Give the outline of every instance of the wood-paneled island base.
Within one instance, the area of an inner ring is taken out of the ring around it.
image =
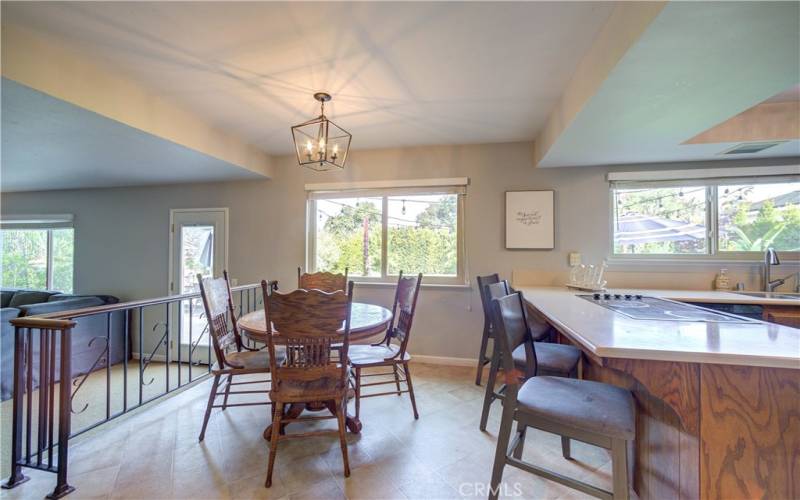
[[[736,346],[733,341],[743,332],[735,325],[710,325],[690,322],[635,320],[575,297],[575,292],[557,288],[515,286],[527,299],[532,318],[550,323],[558,332],[560,341],[578,346],[585,353],[583,378],[612,383],[632,390],[637,403],[637,432],[633,486],[640,498],[724,499],[745,498],[800,499],[800,330],[764,323],[742,326],[752,338],[743,341],[750,347]]]

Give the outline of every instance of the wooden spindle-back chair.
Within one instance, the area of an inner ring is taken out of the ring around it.
[[[408,364],[411,358],[407,351],[408,344],[422,278],[422,273],[412,277],[404,277],[401,270],[399,277],[392,310],[393,320],[383,340],[377,344],[352,346],[349,356],[355,372],[356,394],[356,418],[360,413],[360,402],[361,398],[395,394],[409,393],[415,420],[419,418]],[[396,391],[362,394],[362,387],[392,384],[396,384]],[[362,377],[373,377],[393,375],[394,380],[374,382],[362,385]],[[374,367],[392,367],[392,373],[375,373],[363,374],[362,369]],[[407,388],[401,390],[401,383],[405,383]],[[399,367],[403,368],[402,377],[399,371]]]
[[[300,267],[297,268],[298,282],[298,288],[308,290],[320,290],[326,292],[345,291],[348,281],[348,269],[346,268],[344,274],[338,274],[326,272],[307,273],[303,273]]]
[[[267,394],[268,390],[258,391],[231,391],[231,386],[270,382],[269,378],[262,380],[234,382],[234,376],[239,375],[259,373],[269,374],[270,365],[267,353],[246,346],[242,341],[236,321],[235,311],[227,271],[223,271],[223,278],[204,278],[200,273],[197,276],[211,340],[217,362],[212,367],[211,372],[214,377],[205,413],[199,440],[203,440],[212,408],[220,408],[224,411],[229,406],[271,405],[271,401],[228,404],[228,399],[231,394],[247,394],[262,393]],[[218,395],[224,396],[222,405],[214,405],[215,400]],[[220,388],[220,379],[227,376],[224,388]],[[277,352],[278,360],[282,356],[281,352]]]
[[[269,293],[268,284],[262,281],[266,324],[272,381],[270,397],[274,404],[266,487],[271,486],[273,469],[279,440],[325,434],[337,431],[319,431],[281,435],[281,427],[291,422],[336,418],[344,466],[344,474],[347,478],[350,473],[345,434],[346,399],[349,377],[349,366],[346,360],[349,347],[350,318],[353,290],[353,282],[348,283],[347,292],[341,290],[331,293],[315,289],[299,289],[287,294],[277,292]],[[288,403],[324,402],[333,415],[289,418],[283,412]],[[280,349],[285,349],[285,358],[271,357],[279,353]],[[334,345],[339,352],[339,356],[334,356]]]

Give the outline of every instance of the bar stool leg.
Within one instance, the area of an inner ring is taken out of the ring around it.
[[[620,439],[614,439],[612,442],[612,464],[613,486],[613,496],[614,500],[629,500],[629,494],[627,452],[627,442]]]
[[[503,413],[497,442],[489,493],[488,500],[497,500],[503,475],[503,470],[506,463],[506,456],[510,440],[514,417],[515,408],[510,405],[503,405]]]
[[[561,435],[562,456],[566,459],[570,460],[572,459],[571,454],[571,443],[570,438]]]
[[[483,369],[486,363],[486,352],[488,345],[488,332],[484,330],[482,338],[478,361],[475,385],[480,385],[482,376]]]
[[[527,426],[518,421],[517,426],[517,432],[520,436],[518,444],[514,450],[513,457],[521,461],[523,457],[524,446],[526,437]]]
[[[486,387],[480,424],[480,430],[485,432],[487,424],[490,409],[495,397],[495,393],[494,393],[497,374],[499,369],[500,359],[499,351],[494,351],[493,353]]]

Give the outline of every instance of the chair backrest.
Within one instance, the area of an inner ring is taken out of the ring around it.
[[[401,270],[398,280],[392,312],[393,316],[393,324],[387,334],[387,342],[396,339],[400,344],[400,348],[398,356],[402,358],[405,353],[409,339],[416,307],[418,296],[423,275],[420,272],[417,276],[409,277],[404,277]]]
[[[486,286],[497,283],[501,280],[496,272],[495,274],[484,276],[478,276],[477,281],[484,317],[484,330],[487,331],[490,329],[491,321],[491,300],[487,297]]]
[[[219,365],[223,367],[227,365],[225,353],[232,345],[239,351],[243,348],[238,329],[227,271],[223,271],[223,277],[217,278],[204,278],[201,274],[197,275],[201,295],[208,324],[208,329]],[[228,319],[230,319],[232,326],[228,329]]]
[[[484,290],[485,297],[487,301],[487,312],[488,316],[487,320],[489,329],[493,331],[493,320],[492,307],[493,299],[505,296],[511,293],[508,283],[505,279],[497,282],[485,285]]]
[[[307,382],[327,378],[338,378],[342,389],[347,385],[347,363],[338,360],[346,360],[349,347],[350,317],[353,289],[353,282],[348,284],[346,293],[342,290],[331,293],[315,289],[300,289],[284,294],[274,291],[269,293],[267,282],[262,281],[262,291],[264,295],[265,316],[274,393],[279,393],[282,384],[287,381]],[[286,346],[286,360],[277,365],[276,349],[278,345]],[[341,342],[339,357],[331,357],[332,347]]]
[[[308,290],[319,290],[330,293],[341,290],[342,291],[346,290],[348,279],[348,269],[346,268],[344,274],[337,274],[325,272],[307,273],[303,273],[300,267],[297,268],[298,280],[298,288]]]
[[[514,373],[515,367],[512,352],[521,345],[525,345],[526,356],[527,360],[524,376],[526,378],[536,375],[537,363],[533,340],[527,323],[522,292],[517,292],[493,299],[493,323],[495,330],[495,338],[499,345],[504,372],[508,374]]]

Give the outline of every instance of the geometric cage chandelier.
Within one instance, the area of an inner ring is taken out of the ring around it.
[[[298,125],[291,127],[296,152],[299,165],[318,171],[325,171],[335,169],[343,169],[349,149],[352,135],[328,119],[324,113],[325,102],[331,101],[331,96],[325,92],[314,93],[314,98],[321,103],[321,111],[318,117]]]

